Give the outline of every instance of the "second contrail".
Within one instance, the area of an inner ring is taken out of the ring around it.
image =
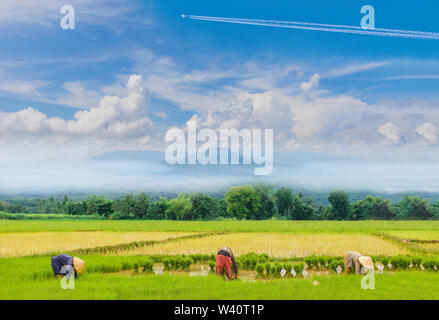
[[[439,40],[439,33],[409,30],[375,28],[371,29],[365,29],[355,26],[351,26],[305,22],[289,21],[264,20],[250,19],[235,18],[213,17],[207,16],[187,15],[182,14],[182,17],[187,19],[209,21],[230,23],[252,25],[266,26],[284,28],[332,32],[354,34],[369,35],[385,37],[410,38],[419,39],[426,39]]]

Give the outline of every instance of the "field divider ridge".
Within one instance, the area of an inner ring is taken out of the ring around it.
[[[114,245],[94,247],[95,248],[89,248],[77,249],[69,252],[69,253],[78,255],[82,254],[86,255],[95,254],[102,254],[115,253],[122,250],[128,250],[128,249],[144,247],[158,245],[166,243],[190,239],[194,239],[207,237],[219,235],[229,234],[231,233],[222,231],[220,232],[206,232],[188,235],[183,236],[179,237],[172,237],[162,240],[153,240],[135,241],[127,243],[123,243]]]
[[[375,232],[377,233],[373,233],[373,235],[377,236],[384,240],[391,241],[397,244],[403,248],[407,249],[416,253],[432,254],[436,254],[439,253],[439,250],[431,248],[424,248],[419,245],[420,244],[425,243],[439,243],[439,241],[437,240],[427,240],[407,239],[399,238],[399,237],[389,234],[381,232]]]

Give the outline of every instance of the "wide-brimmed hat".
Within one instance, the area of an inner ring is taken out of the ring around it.
[[[369,269],[373,270],[374,268],[374,264],[372,258],[368,256],[361,256],[359,259],[360,264],[366,268]]]
[[[80,274],[82,274],[84,272],[85,268],[85,262],[79,258],[78,257],[74,257],[73,260],[73,266],[76,272]]]

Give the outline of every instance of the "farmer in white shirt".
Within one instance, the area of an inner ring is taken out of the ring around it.
[[[347,252],[344,258],[345,272],[348,273],[352,267],[355,267],[355,271],[356,275],[361,273],[361,268],[362,266],[366,268],[366,269],[373,270],[374,268],[374,264],[372,258],[367,256],[364,256],[357,252],[351,251],[352,252]]]

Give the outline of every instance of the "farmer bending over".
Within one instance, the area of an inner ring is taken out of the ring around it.
[[[374,269],[374,264],[372,258],[367,256],[364,256],[357,252],[347,252],[345,256],[344,257],[345,273],[349,273],[350,270],[354,265],[356,274],[360,274],[361,272],[361,266],[363,266],[367,269],[372,270]]]
[[[236,279],[238,274],[238,269],[236,261],[234,256],[230,248],[226,247],[222,247],[218,252],[217,254],[216,261],[216,266],[215,271],[216,275],[222,276],[223,272],[225,273],[229,280],[232,280],[232,268],[231,266],[233,262],[233,271],[234,275],[233,278]]]
[[[85,266],[85,262],[79,258],[77,257],[72,257],[69,255],[63,254],[62,254],[52,257],[51,262],[52,269],[55,275],[61,278],[67,274],[69,273],[68,267],[63,270],[63,266],[69,266],[73,267],[75,275],[75,278],[77,278],[77,273],[81,274],[84,272]]]

